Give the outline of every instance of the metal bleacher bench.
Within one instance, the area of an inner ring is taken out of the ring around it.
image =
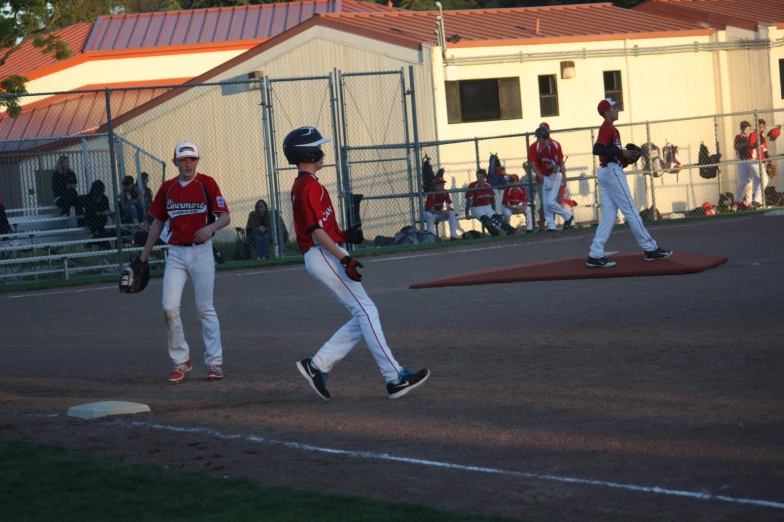
[[[63,273],[67,279],[75,272],[94,270],[115,272],[119,270],[117,256],[118,250],[114,248],[106,249],[107,244],[117,246],[117,236],[111,233],[117,228],[112,224],[105,227],[111,236],[93,239],[92,234],[86,226],[77,226],[79,216],[62,215],[41,215],[9,216],[9,221],[15,232],[0,235],[0,280],[19,279],[32,276],[37,279],[39,275]],[[124,229],[121,238],[124,246],[123,253],[140,252],[142,248],[132,247],[133,225],[120,225]],[[88,257],[97,257],[100,263],[81,266],[73,266],[75,260]],[[10,212],[45,210],[50,210],[49,206],[35,209],[15,209]],[[152,264],[163,262],[163,259],[157,260],[150,259]],[[160,246],[153,249],[158,251],[167,247]],[[60,252],[66,248],[68,252]]]

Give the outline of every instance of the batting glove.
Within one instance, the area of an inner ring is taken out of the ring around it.
[[[343,266],[348,277],[353,280],[359,282],[362,280],[362,275],[356,269],[365,267],[359,262],[347,255],[342,258],[340,262],[342,266]]]

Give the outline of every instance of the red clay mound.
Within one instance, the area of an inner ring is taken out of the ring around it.
[[[520,282],[578,279],[674,275],[695,273],[719,266],[727,261],[726,257],[694,253],[676,252],[667,260],[644,262],[642,252],[622,253],[610,257],[618,263],[612,268],[590,268],[585,265],[586,260],[585,256],[473,271],[421,283],[411,284],[411,289]]]

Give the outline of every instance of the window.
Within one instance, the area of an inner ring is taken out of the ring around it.
[[[508,78],[454,81],[445,81],[448,123],[456,123],[516,119],[522,118],[519,77]]]
[[[620,71],[604,71],[603,75],[604,79],[605,98],[611,98],[618,102],[622,102],[623,100],[621,73]],[[619,111],[623,111],[623,107],[621,107]]]
[[[780,59],[779,62],[780,80],[781,98],[784,99],[784,60]]]
[[[538,77],[540,100],[540,111],[542,117],[559,116],[556,76],[554,75],[543,75]]]

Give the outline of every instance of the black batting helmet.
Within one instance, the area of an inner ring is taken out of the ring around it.
[[[309,163],[313,163],[317,162],[323,158],[324,152],[318,147],[322,144],[331,141],[331,139],[322,137],[318,130],[313,127],[302,127],[290,132],[284,140],[283,145],[284,155],[290,164]]]
[[[541,126],[536,129],[535,134],[537,138],[545,139],[549,139],[550,134],[550,130],[543,126]]]

